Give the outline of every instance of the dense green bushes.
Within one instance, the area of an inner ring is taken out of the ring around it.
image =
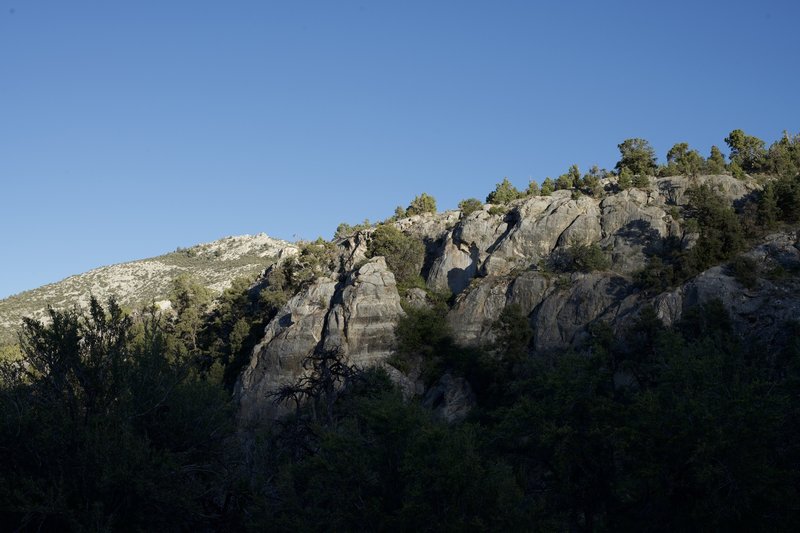
[[[483,203],[479,200],[475,198],[469,198],[459,202],[458,207],[461,212],[461,217],[466,217],[470,215],[470,214],[483,208]]]
[[[761,212],[766,218],[770,218],[775,221],[779,221],[793,223],[800,221],[800,174],[796,174],[795,176],[787,175],[782,176],[766,185],[764,190],[763,201],[760,206]],[[774,198],[774,204],[771,202]]]
[[[685,217],[696,221],[699,232],[699,238],[695,246],[691,249],[689,258],[691,267],[698,272],[729,259],[741,251],[744,245],[744,237],[739,220],[735,212],[728,202],[707,185],[703,184],[689,192],[690,199]]]
[[[372,234],[368,249],[369,257],[384,256],[388,267],[395,275],[398,285],[407,288],[411,286],[420,284],[420,274],[423,264],[425,252],[424,244],[419,240],[405,234],[392,225],[386,224],[378,226]]]
[[[502,182],[498,183],[493,191],[489,193],[486,199],[486,203],[495,204],[507,204],[514,200],[524,197],[525,195],[518,190],[507,178],[504,178]]]
[[[646,308],[627,335],[615,336],[605,324],[595,324],[581,353],[529,354],[527,319],[519,308],[508,306],[494,328],[498,342],[485,349],[460,347],[451,340],[441,309],[411,310],[397,333],[400,351],[424,359],[431,383],[446,372],[468,379],[477,402],[467,421],[445,425],[414,400],[405,400],[384,371],[348,368],[342,389],[325,385],[336,377],[342,354],[328,351],[301,384],[314,398],[284,420],[243,443],[234,438],[231,412],[222,390],[196,372],[194,360],[170,350],[169,330],[152,315],[135,322],[112,302],[105,308],[94,302],[88,315],[52,312],[52,325],[28,321],[23,337],[24,364],[4,364],[0,386],[0,516],[9,528],[176,530],[189,526],[201,530],[488,530],[645,530],[754,530],[793,531],[799,524],[800,434],[794,415],[800,411],[800,345],[792,341],[773,352],[742,344],[718,301],[686,312],[683,321],[669,330]],[[227,312],[246,304],[231,292]]]
[[[649,257],[647,267],[637,276],[641,287],[650,292],[656,293],[678,284],[711,267],[729,260],[743,250],[745,245],[745,237],[740,220],[733,208],[723,197],[707,185],[704,184],[689,191],[689,202],[684,213],[686,220],[687,233],[695,233],[696,241],[691,248],[685,250],[679,240],[674,237],[663,239],[658,254]]]
[[[299,413],[274,432],[267,445],[279,451],[286,459],[261,465],[255,470],[267,473],[272,488],[251,512],[257,528],[285,531],[438,530],[484,530],[496,528],[517,528],[521,526],[519,508],[523,497],[508,466],[483,454],[478,429],[469,425],[449,427],[437,421],[416,402],[406,402],[381,371],[370,371],[341,394],[334,407],[334,416],[323,424],[315,424],[308,413]]]
[[[425,193],[423,193],[414,198],[406,210],[405,216],[412,216],[427,213],[435,213],[437,209],[436,206],[436,200],[431,196]]]
[[[766,172],[782,178],[793,178],[800,175],[800,134],[792,135],[785,131],[783,137],[771,145],[766,156]]]
[[[780,357],[741,345],[723,308],[716,301],[687,314],[675,329],[664,328],[652,312],[644,312],[624,338],[615,337],[602,323],[592,328],[592,339],[584,354],[560,353],[552,357],[506,357],[497,352],[458,348],[442,328],[424,329],[434,318],[428,310],[410,315],[408,326],[398,330],[398,341],[421,357],[438,359],[432,379],[446,371],[467,377],[477,394],[477,406],[468,422],[447,426],[437,422],[415,402],[405,403],[385,378],[374,372],[364,384],[338,396],[332,421],[305,432],[300,458],[273,466],[274,497],[264,501],[263,520],[283,530],[314,528],[316,523],[347,530],[369,527],[398,529],[454,526],[459,529],[632,530],[686,530],[703,529],[792,530],[800,519],[800,509],[796,504],[799,475],[793,464],[800,458],[799,433],[792,414],[797,413],[800,351],[788,344]],[[279,449],[297,441],[297,429],[312,420],[302,414],[271,438]],[[506,322],[512,330],[525,330],[514,326],[520,313],[512,309]],[[498,356],[516,362],[510,365],[498,364]]]
[[[597,243],[583,243],[573,240],[565,247],[558,250],[551,259],[552,267],[558,271],[567,272],[589,272],[606,270],[610,268],[610,261],[606,254]]]
[[[50,325],[27,319],[21,335],[22,361],[2,364],[0,376],[0,449],[0,518],[6,528],[57,530],[174,530],[190,527],[207,527],[219,516],[225,494],[226,436],[232,435],[233,420],[224,391],[212,383],[197,377],[191,360],[172,350],[164,324],[153,315],[136,324],[112,299],[105,308],[93,299],[88,314],[50,311]]]

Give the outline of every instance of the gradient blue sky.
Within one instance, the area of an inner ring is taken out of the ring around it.
[[[200,1],[0,0],[0,298],[100,266],[154,255],[229,235],[263,232],[284,239],[330,237],[339,222],[383,219],[423,190],[437,197],[440,209],[453,208],[461,198],[485,196],[505,175],[519,186],[564,172],[571,163],[613,167],[618,155],[616,145],[627,137],[645,137],[662,157],[673,143],[685,140],[705,154],[735,127],[773,142],[783,130],[800,131],[800,5],[799,1],[537,2]]]

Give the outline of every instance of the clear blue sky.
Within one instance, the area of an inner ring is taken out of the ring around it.
[[[339,222],[383,219],[423,190],[437,197],[440,208],[453,208],[461,198],[485,196],[505,175],[519,186],[565,171],[569,165],[613,167],[618,155],[616,145],[627,137],[645,137],[662,157],[673,143],[685,140],[705,154],[735,127],[773,142],[783,130],[800,131],[800,4],[796,1],[609,2],[457,1],[162,1],[0,0],[0,298],[98,266],[154,255],[228,235],[262,232],[285,239],[330,237]]]

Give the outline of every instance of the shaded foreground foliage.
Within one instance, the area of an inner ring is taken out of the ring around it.
[[[28,320],[22,334],[22,360],[3,363],[0,409],[0,520],[10,528],[61,530],[217,530],[240,529],[289,531],[370,530],[664,530],[795,530],[800,521],[800,341],[800,324],[789,324],[788,343],[777,352],[741,344],[723,307],[716,301],[690,312],[676,328],[667,328],[647,309],[624,337],[617,337],[603,323],[592,326],[592,340],[579,352],[529,355],[526,348],[531,333],[522,311],[510,306],[494,326],[497,342],[482,349],[460,347],[452,341],[442,307],[410,313],[398,326],[399,363],[423,365],[430,383],[446,372],[467,378],[478,402],[467,421],[447,425],[416,401],[405,399],[383,370],[351,368],[336,351],[320,351],[308,360],[309,375],[278,393],[303,399],[293,416],[249,434],[236,434],[228,396],[222,383],[181,339],[184,330],[149,313],[134,321],[112,301],[104,307],[94,300],[88,314],[50,311],[50,325]]]
[[[136,323],[112,300],[106,308],[93,299],[88,314],[50,311],[51,325],[27,319],[21,336],[22,360],[2,365],[0,433],[0,517],[4,527],[49,530],[176,529],[212,523],[221,515],[219,493],[227,487],[226,435],[231,435],[232,415],[223,389],[195,375],[190,361],[171,347],[162,323],[153,314]]]
[[[445,325],[426,310],[401,325],[406,356],[415,352],[437,362],[429,371],[460,373],[472,383],[479,402],[467,422],[445,425],[415,402],[406,402],[381,370],[364,372],[334,401],[330,416],[301,411],[262,437],[260,472],[272,482],[261,485],[261,525],[284,530],[437,530],[538,529],[563,531],[792,530],[800,523],[798,499],[800,344],[790,344],[777,353],[741,345],[722,306],[714,301],[690,314],[674,329],[665,328],[650,309],[645,311],[625,338],[617,339],[602,323],[593,327],[593,340],[584,352],[522,358],[512,352],[527,328],[511,310],[497,326],[498,342],[487,350],[463,349],[449,339]]]

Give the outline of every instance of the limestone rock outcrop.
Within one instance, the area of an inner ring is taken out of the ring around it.
[[[613,191],[607,182],[607,194],[597,198],[560,190],[549,196],[524,198],[498,210],[485,206],[463,217],[458,211],[419,215],[392,222],[398,229],[425,242],[426,257],[421,273],[429,290],[451,292],[454,296],[446,318],[457,343],[485,347],[495,341],[493,325],[507,305],[517,304],[527,318],[533,332],[531,350],[550,351],[585,344],[591,325],[602,321],[619,333],[647,306],[652,305],[667,324],[676,323],[688,308],[716,297],[722,301],[744,336],[766,331],[764,342],[772,343],[785,321],[800,318],[800,248],[796,234],[776,234],[746,254],[755,264],[759,274],[756,286],[745,288],[727,265],[714,267],[672,290],[653,297],[636,288],[635,275],[669,238],[685,249],[697,242],[697,234],[687,230],[680,215],[691,187],[705,182],[733,203],[754,192],[755,185],[726,176],[678,177],[652,179],[650,190]],[[237,394],[245,422],[275,416],[282,411],[267,400],[272,390],[303,375],[302,360],[319,347],[341,350],[351,363],[363,366],[381,364],[408,397],[417,396],[443,419],[451,422],[464,419],[475,399],[467,381],[449,372],[427,388],[416,371],[401,372],[388,364],[393,348],[393,330],[403,313],[395,280],[382,257],[367,259],[372,229],[338,240],[341,269],[327,278],[320,278],[292,298],[269,325],[239,383]],[[567,273],[554,268],[554,258],[576,245],[597,245],[610,261],[607,271]],[[403,305],[431,306],[432,295],[417,287],[404,290]],[[779,273],[794,273],[778,279]]]
[[[286,412],[288,406],[274,405],[269,395],[283,385],[294,382],[306,372],[302,364],[305,358],[319,348],[341,350],[350,364],[363,367],[382,362],[391,352],[394,340],[394,324],[403,313],[393,274],[389,271],[383,258],[377,257],[366,262],[341,282],[326,278],[319,278],[291,298],[266,327],[263,340],[254,348],[250,363],[241,376],[237,385],[236,395],[240,406],[240,419],[246,423],[273,418]]]
[[[330,305],[336,291],[336,281],[328,279],[318,279],[289,300],[267,326],[262,341],[254,348],[250,363],[240,377],[237,386],[237,396],[240,407],[239,415],[242,420],[255,421],[279,415],[286,411],[274,404],[270,395],[282,385],[293,382],[304,373],[302,361],[315,350],[322,340]]]

